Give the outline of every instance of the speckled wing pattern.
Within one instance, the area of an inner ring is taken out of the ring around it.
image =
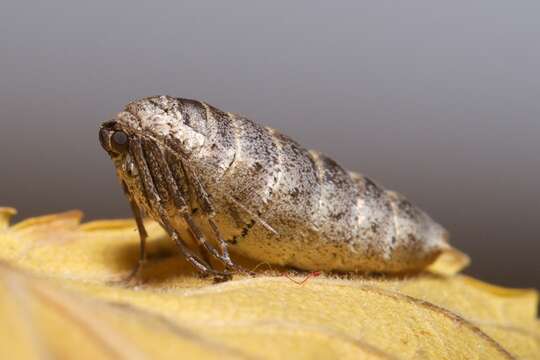
[[[386,190],[367,177],[344,169],[334,160],[316,151],[308,150],[290,138],[271,128],[262,126],[240,115],[225,112],[203,102],[157,95],[132,102],[111,122],[105,123],[111,133],[123,131],[129,139],[129,150],[113,155],[118,175],[135,203],[161,224],[177,243],[189,244],[189,237],[207,249],[209,255],[217,255],[214,246],[219,244],[223,253],[227,254],[226,249],[265,263],[290,266],[304,270],[383,272],[391,273],[421,270],[430,264],[443,252],[452,251],[467,262],[466,256],[448,246],[448,233],[425,213],[396,192]],[[191,231],[182,235],[186,222]],[[127,173],[130,168],[137,168],[136,175]],[[102,142],[110,145],[110,136]]]

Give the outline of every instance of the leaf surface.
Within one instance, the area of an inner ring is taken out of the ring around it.
[[[81,224],[81,213],[77,211],[32,218],[11,226],[8,219],[16,212],[8,207],[0,209],[0,358],[111,358],[145,359],[150,358],[220,358],[279,359],[283,358],[402,359],[424,358],[441,359],[540,359],[540,324],[537,318],[538,293],[534,290],[509,289],[487,284],[463,275],[445,277],[427,273],[409,277],[340,277],[325,275],[310,278],[301,285],[307,274],[284,274],[285,269],[270,269],[260,265],[255,277],[238,275],[231,281],[214,285],[210,279],[200,279],[180,256],[157,224],[147,221],[149,233],[149,258],[138,286],[111,282],[127,275],[138,259],[138,236],[134,222],[130,220],[97,221]],[[256,264],[242,262],[248,268]]]

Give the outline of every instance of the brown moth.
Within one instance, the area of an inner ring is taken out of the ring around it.
[[[240,115],[224,112],[203,102],[166,96],[155,96],[131,102],[112,120],[102,124],[99,134],[101,144],[111,157],[132,207],[140,235],[140,261],[134,275],[144,260],[146,232],[142,220],[143,213],[158,221],[174,241],[182,254],[201,273],[224,277],[237,268],[229,256],[229,250],[260,262],[307,270],[399,273],[424,269],[445,251],[461,254],[449,246],[447,231],[398,193],[386,190],[367,177],[345,170],[330,158],[318,152],[306,149],[293,140],[271,128],[262,126]],[[210,261],[212,257],[224,265],[225,270],[215,270]],[[192,245],[199,246],[198,253]]]

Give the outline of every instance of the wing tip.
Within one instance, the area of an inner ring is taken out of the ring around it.
[[[435,261],[428,267],[428,271],[438,275],[447,276],[452,276],[460,272],[470,264],[471,260],[469,256],[461,251],[447,244],[442,250],[441,254],[437,257]]]

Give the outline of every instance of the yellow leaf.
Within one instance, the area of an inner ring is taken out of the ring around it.
[[[126,276],[137,261],[139,237],[131,220],[96,221],[80,225],[81,212],[75,211],[25,220],[9,227],[9,218],[16,212],[12,209],[0,207],[0,359],[68,358],[88,359],[115,358],[214,358],[279,359],[283,358],[398,359],[422,358],[441,359],[540,359],[540,324],[537,318],[537,291],[501,288],[461,275],[445,277],[427,273],[412,277],[317,276],[298,284],[307,274],[284,276],[285,269],[264,270],[260,265],[257,277],[235,276],[234,280],[219,284],[197,277],[187,263],[178,256],[172,243],[155,222],[146,222],[150,234],[149,259],[138,285],[119,284],[110,281]],[[439,273],[445,273],[444,264],[439,266]],[[247,267],[256,265],[240,259]]]

